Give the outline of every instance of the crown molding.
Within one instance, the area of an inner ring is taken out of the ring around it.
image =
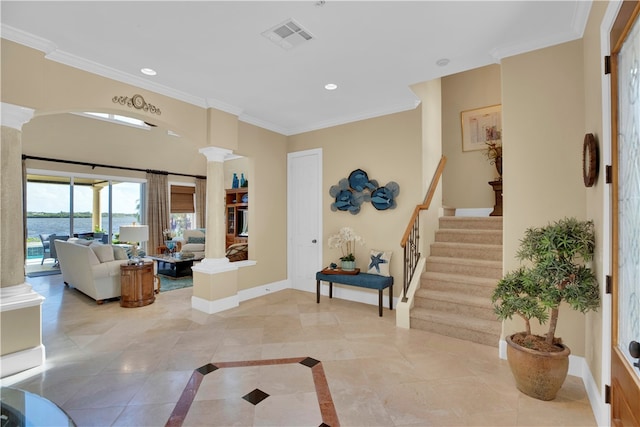
[[[45,58],[62,64],[104,77],[144,89],[182,101],[199,107],[206,108],[206,102],[204,98],[198,97],[155,83],[149,81],[141,77],[134,76],[72,54],[60,50],[56,50],[44,56]]]
[[[45,39],[23,31],[7,25],[0,24],[0,29],[1,37],[11,41],[43,52],[47,54],[53,51],[57,50],[57,44]]]
[[[544,37],[524,43],[517,43],[498,48],[493,49],[488,53],[498,62],[504,58],[549,47],[582,38],[585,30],[591,8],[592,2],[588,1],[577,1],[575,5],[572,22],[572,29],[563,33],[548,37]]]
[[[94,74],[144,89],[203,108],[215,108],[237,116],[243,112],[241,108],[211,98],[207,99],[176,90],[166,86],[151,82],[147,79],[119,71],[96,62],[85,59],[58,49],[57,45],[47,40],[6,25],[0,25],[1,37],[43,52],[47,59]]]
[[[326,128],[342,125],[359,121],[407,111],[417,108],[422,102],[416,98],[410,102],[398,104],[381,109],[376,110],[372,110],[355,115],[342,117],[338,119],[319,122],[306,127],[290,128],[288,133],[284,135],[289,136]]]
[[[292,134],[289,129],[281,126],[276,125],[270,122],[265,121],[249,115],[243,114],[238,117],[240,121],[257,126],[258,127],[283,135],[288,136]]]
[[[206,101],[206,108],[214,108],[228,113],[236,116],[240,116],[244,110],[242,108],[235,106],[213,98],[208,98],[204,101]]]

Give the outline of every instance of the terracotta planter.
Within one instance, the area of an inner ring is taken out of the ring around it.
[[[555,399],[557,392],[562,386],[567,375],[569,362],[570,349],[562,344],[563,351],[557,352],[542,352],[522,347],[512,341],[510,335],[506,339],[507,345],[507,358],[512,372],[516,381],[517,388],[522,392],[537,399],[546,401]]]

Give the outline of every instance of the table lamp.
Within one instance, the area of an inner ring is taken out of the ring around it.
[[[120,226],[119,231],[119,238],[120,242],[127,242],[132,244],[132,257],[131,261],[135,264],[139,263],[138,250],[138,245],[142,242],[146,242],[149,237],[149,231],[147,225],[140,225],[132,224],[134,225]]]

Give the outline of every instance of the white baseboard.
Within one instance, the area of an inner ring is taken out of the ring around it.
[[[583,372],[588,369],[584,358],[579,356],[569,355],[569,364],[568,375],[577,376],[583,379]],[[500,338],[499,345],[499,357],[502,359],[507,360],[507,345],[506,340]]]
[[[361,288],[333,283],[333,298],[341,299],[378,306],[378,291],[376,290],[366,291]],[[329,297],[329,283],[321,282],[320,292],[321,296]],[[388,294],[389,288],[385,291],[383,291],[383,309],[388,307]],[[306,291],[316,293],[316,286],[313,286],[313,289],[300,289]],[[393,300],[393,306],[397,308],[398,298],[394,297]]]
[[[582,379],[596,421],[599,426],[610,426],[610,421],[609,406],[604,403],[604,398],[600,391],[584,358],[580,356],[569,355],[569,364],[568,375],[576,376]],[[499,358],[507,360],[506,352],[507,344],[505,340],[501,339],[499,343]]]
[[[45,354],[46,354],[44,345],[39,345],[39,346],[9,354],[3,355],[0,358],[0,377],[4,378],[35,367],[41,366],[45,361]]]
[[[206,300],[200,297],[192,296],[192,308],[203,312],[208,314],[212,314],[227,310],[235,307],[239,306],[239,298],[237,294],[232,296],[212,301],[210,300]]]
[[[290,280],[282,280],[284,281],[273,282],[269,284],[259,286],[244,290],[238,292],[239,299],[241,302],[260,297],[270,293],[272,293],[291,288]]]
[[[606,404],[604,400],[604,394],[599,389],[586,363],[584,363],[582,378],[596,422],[598,426],[610,426],[611,420],[610,409],[610,405]]]

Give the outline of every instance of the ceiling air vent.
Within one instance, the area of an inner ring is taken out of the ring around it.
[[[288,20],[263,32],[262,35],[283,48],[289,50],[305,42],[312,40],[313,38],[310,32],[305,29],[299,24],[292,19]]]

